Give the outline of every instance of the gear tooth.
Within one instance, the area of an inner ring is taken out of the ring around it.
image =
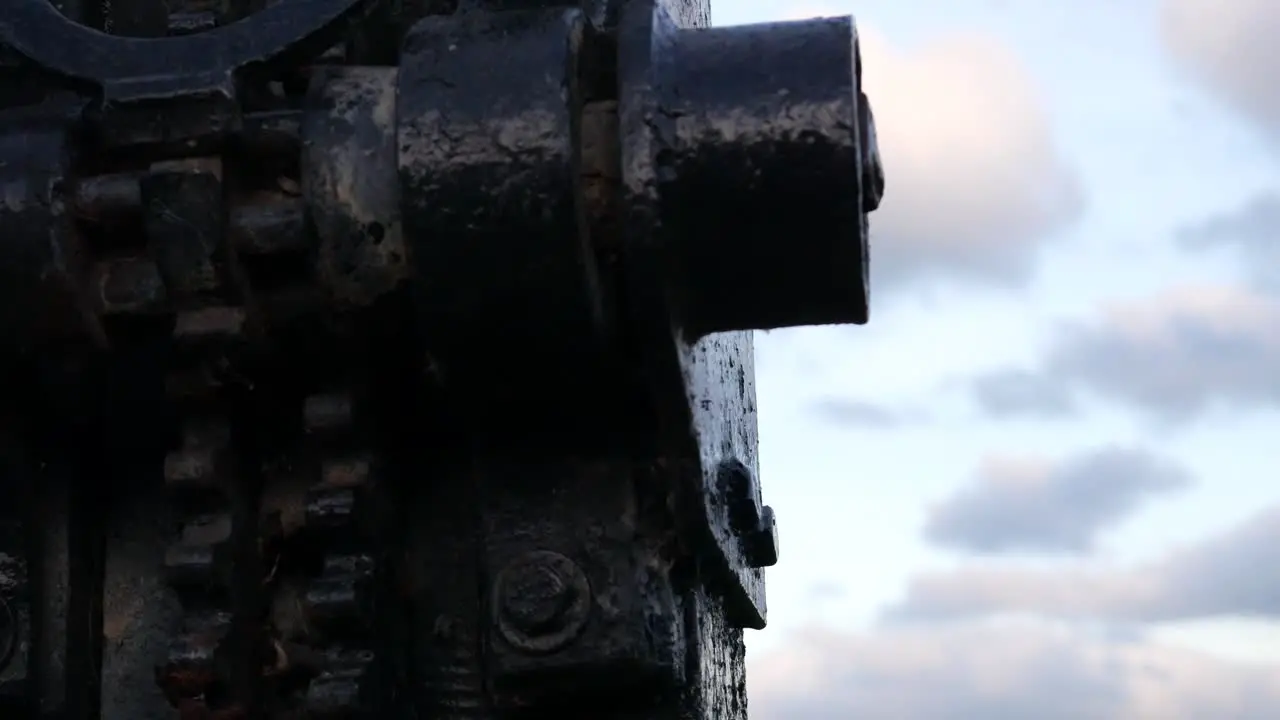
[[[229,428],[223,423],[204,421],[191,421],[184,427],[182,447],[166,456],[164,466],[165,482],[176,489],[216,488],[224,480],[226,460],[225,456],[229,449],[230,439]]]
[[[352,421],[356,409],[349,393],[321,393],[305,399],[302,414],[311,462],[296,465],[315,468],[316,476],[305,494],[304,526],[307,548],[320,548],[324,554],[317,569],[313,563],[309,576],[279,581],[273,590],[272,635],[286,667],[310,674],[306,689],[295,697],[281,699],[285,705],[301,705],[312,718],[346,718],[362,716],[362,686],[374,662],[369,628],[368,596],[377,568],[361,520],[361,506],[375,482],[371,456],[360,452]],[[285,562],[294,550],[285,549]]]
[[[167,550],[165,558],[165,568],[170,583],[176,586],[189,587],[199,587],[212,585],[217,576],[215,552],[212,546],[175,544]]]
[[[329,626],[363,621],[364,595],[374,575],[374,561],[370,556],[363,554],[331,555],[326,557],[324,569],[320,577],[313,581],[306,594],[305,599],[310,615],[318,625]]]
[[[176,319],[174,331],[174,341],[182,346],[199,347],[206,346],[212,343],[222,344],[243,339],[247,322],[247,314],[243,307],[214,306],[195,309],[179,313]]]
[[[322,488],[311,492],[306,508],[307,526],[331,528],[342,528],[351,524],[355,513],[356,499],[354,491],[347,488],[336,489]]]
[[[367,486],[371,483],[372,463],[368,457],[357,455],[327,458],[321,462],[321,471],[317,489],[326,488],[354,488]]]
[[[217,484],[216,452],[207,448],[194,448],[175,451],[166,456],[164,468],[164,475],[167,485],[178,487],[211,487]]]
[[[165,480],[177,493],[177,499],[194,508],[183,519],[177,536],[166,550],[163,570],[170,586],[177,591],[183,605],[183,632],[173,639],[159,682],[170,699],[200,699],[225,682],[215,657],[232,624],[228,598],[231,572],[228,554],[233,532],[233,521],[229,510],[227,456],[230,452],[230,429],[226,421],[215,417],[190,421],[184,431],[183,448],[165,458]]]
[[[328,433],[338,433],[349,429],[353,419],[353,405],[351,397],[345,393],[333,393],[309,396],[304,403],[304,428],[307,433],[319,436]]]
[[[219,653],[233,626],[229,595],[232,568],[229,553],[233,532],[233,520],[229,511],[225,487],[226,478],[214,471],[204,482],[176,484],[179,491],[200,507],[216,506],[216,510],[190,513],[182,523],[178,536],[165,552],[164,569],[168,583],[176,590],[183,603],[183,630],[170,643],[166,663],[157,681],[183,717],[223,717],[228,710],[221,698],[216,706],[210,704],[211,696],[227,685],[224,663],[219,663]],[[210,448],[187,448],[188,452],[220,453]]]
[[[169,697],[190,699],[203,697],[219,680],[217,672],[217,653],[232,624],[230,613],[216,611],[209,613],[192,613],[185,616],[183,632],[171,640],[167,653],[165,666],[160,670],[158,681]]]
[[[361,687],[369,671],[374,659],[372,652],[335,653],[329,657],[329,667],[318,675],[308,686],[305,703],[308,713],[319,718],[345,718],[362,711]]]
[[[223,717],[250,697],[231,697],[236,663],[226,652],[247,653],[232,616],[253,605],[233,591],[234,564],[247,558],[232,535],[245,511],[247,480],[239,472],[244,448],[238,446],[240,401],[224,391],[243,383],[246,329],[255,327],[241,280],[247,276],[228,246],[228,200],[239,195],[228,192],[222,155],[196,143],[187,157],[146,154],[126,159],[127,169],[93,177],[67,177],[79,221],[100,222],[108,244],[87,241],[76,246],[92,291],[91,308],[115,320],[96,326],[106,346],[122,351],[115,357],[141,361],[145,371],[163,373],[168,407],[124,407],[120,417],[145,414],[154,422],[174,411],[181,420],[180,445],[163,455],[163,490],[155,494],[146,482],[129,482],[119,501],[129,504],[127,518],[146,531],[104,533],[103,586],[113,588],[113,621],[118,624],[115,648],[103,651],[102,712],[123,717],[161,716],[166,708],[154,705],[156,695],[118,686],[120,679],[135,675],[140,663],[155,668],[155,681],[179,717]],[[149,445],[132,445],[130,437],[123,451],[107,454],[117,473],[134,473]],[[162,634],[169,644],[157,657],[149,639]],[[171,429],[147,426],[168,440]],[[121,377],[127,384],[138,374],[124,371]],[[132,575],[145,575],[145,582],[129,582]],[[130,252],[139,238],[146,249]],[[110,369],[99,383],[115,378]],[[150,593],[145,599],[128,595]]]
[[[227,585],[223,560],[223,549],[232,538],[232,519],[228,513],[217,513],[192,518],[184,523],[178,540],[169,547],[165,556],[165,570],[172,585],[185,588],[210,588]]]
[[[347,325],[324,322],[326,290],[313,281],[312,234],[295,162],[264,164],[289,177],[242,173],[242,167],[225,168],[223,155],[171,158],[167,152],[148,166],[96,179],[75,177],[76,208],[104,210],[93,216],[134,234],[140,225],[146,250],[116,261],[127,243],[110,246],[110,262],[89,246],[86,273],[98,291],[93,309],[114,321],[100,332],[127,345],[138,331],[153,332],[172,320],[167,339],[150,336],[163,367],[167,404],[181,417],[181,443],[163,456],[164,497],[148,497],[159,509],[143,568],[164,586],[162,609],[144,619],[169,641],[165,650],[122,651],[112,661],[120,672],[132,672],[139,660],[156,669],[154,680],[178,717],[232,720],[252,713],[279,720],[298,718],[312,706],[319,717],[351,717],[359,705],[360,686],[373,659],[366,607],[375,569],[361,517],[375,466],[357,442],[358,403],[347,389],[304,397],[292,426],[282,429],[276,406],[308,378],[261,375],[277,358]],[[265,111],[264,116],[285,117],[268,152],[296,155],[301,107]],[[205,9],[182,6],[169,15],[169,34],[179,35],[223,22]],[[307,449],[294,465],[276,468],[275,464],[299,428]],[[135,688],[117,692],[133,717]],[[262,330],[274,329],[279,343],[262,343]],[[256,514],[260,526],[246,533]],[[147,706],[148,717],[165,709]]]

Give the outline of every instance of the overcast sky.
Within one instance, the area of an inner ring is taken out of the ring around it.
[[[723,25],[852,13],[861,29],[866,88],[875,108],[887,179],[886,200],[872,220],[872,323],[865,327],[813,328],[762,334],[757,338],[763,487],[781,527],[781,565],[769,571],[770,627],[748,635],[752,720],[1211,720],[1280,718],[1280,378],[1280,4],[1273,0],[713,0],[714,22]]]

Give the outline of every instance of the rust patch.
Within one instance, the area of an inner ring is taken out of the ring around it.
[[[331,459],[323,463],[320,482],[316,489],[346,489],[358,487],[367,484],[371,473],[371,462],[366,458]]]

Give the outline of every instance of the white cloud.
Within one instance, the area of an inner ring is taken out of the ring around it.
[[[1077,218],[1083,207],[1081,186],[1056,146],[1038,89],[1018,56],[998,39],[985,35],[956,35],[917,47],[896,47],[864,21],[858,24],[864,71],[863,85],[874,110],[887,187],[882,206],[872,217],[872,275],[875,292],[890,291],[919,280],[960,279],[1016,288],[1029,278],[1041,243]],[[789,7],[772,19],[791,20],[848,15],[846,10],[821,2]]]
[[[798,634],[776,651],[750,659],[750,707],[753,720],[1123,720],[1203,720],[1209,718],[1260,720],[1280,717],[1280,667],[1228,663],[1206,655],[1131,638],[1101,635],[1085,628],[1026,623],[988,622],[922,627],[889,627],[848,634],[819,628]]]
[[[1280,4],[1271,0],[1164,0],[1161,19],[1161,33],[1166,46],[1175,63],[1212,94],[1253,122],[1274,139],[1280,140],[1280,86],[1274,81],[1280,74],[1280,54],[1275,51],[1275,44],[1280,35]]]
[[[1090,553],[1099,534],[1129,516],[1151,497],[1187,487],[1191,478],[1180,466],[1141,450],[1109,447],[1055,460],[1035,457],[990,457],[980,469],[975,481],[932,507],[925,530],[926,537],[939,544],[982,553],[1025,551],[1076,554]]]
[[[1077,407],[1072,394],[1063,386],[1046,382],[1044,378],[1034,373],[1023,370],[1011,370],[980,376],[974,380],[973,393],[980,410],[994,418],[1026,417],[1057,418],[1068,417],[1076,413]]]
[[[1038,90],[1017,55],[994,38],[978,35],[949,37],[917,48],[892,47],[885,39],[865,27],[861,31],[865,89],[874,109],[887,182],[883,205],[872,218],[872,276],[877,290],[892,289],[913,280],[951,276],[1015,287],[1029,279],[1041,242],[1076,218],[1082,207],[1080,186],[1055,145]]]

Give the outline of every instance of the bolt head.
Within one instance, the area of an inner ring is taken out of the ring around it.
[[[566,556],[550,551],[534,551],[519,557],[504,568],[497,576],[493,592],[493,601],[496,624],[503,638],[516,649],[532,653],[549,653],[560,649],[575,639],[585,625],[591,604],[591,590],[588,580],[579,566]]]
[[[516,567],[505,578],[501,586],[501,604],[504,612],[512,624],[527,633],[539,633],[553,629],[557,622],[569,609],[577,592],[570,579],[565,577],[560,569],[549,563],[525,563]]]

